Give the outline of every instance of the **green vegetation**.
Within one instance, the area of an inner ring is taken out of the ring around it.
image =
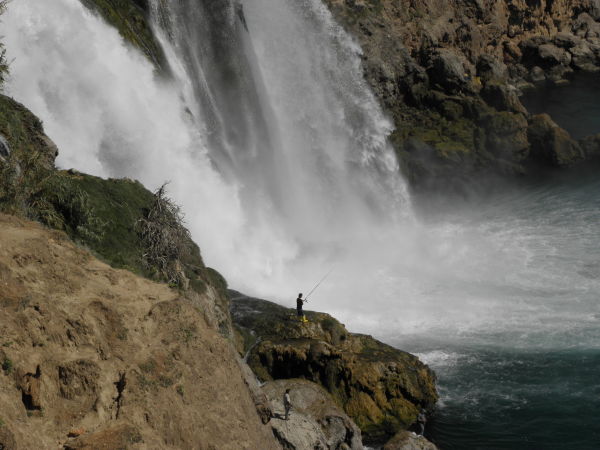
[[[197,331],[197,328],[195,324],[191,323],[190,324],[182,326],[179,331],[180,333],[181,339],[186,343],[188,343],[192,341],[196,335]]]
[[[13,369],[13,364],[12,360],[7,357],[5,357],[2,364],[2,368],[5,373],[5,374],[9,375],[12,373]]]
[[[164,388],[166,388],[171,386],[174,384],[174,380],[170,377],[163,375],[159,375],[157,379],[158,385]]]
[[[154,35],[149,20],[149,6],[147,0],[81,0],[84,5],[101,16],[110,24],[116,28],[124,39],[142,51],[157,68],[163,71],[167,69],[166,59],[161,47]]]
[[[139,365],[139,367],[143,372],[147,373],[151,373],[155,371],[156,367],[154,360],[150,359],[149,360]]]
[[[183,289],[189,287],[202,294],[208,285],[213,286],[222,296],[226,296],[227,284],[221,275],[204,265],[198,248],[183,225],[183,220],[178,208],[165,194],[164,186],[154,194],[146,189],[141,183],[127,179],[104,179],[72,171],[58,171],[53,167],[57,149],[44,133],[41,121],[18,102],[0,94],[0,133],[8,142],[12,153],[4,160],[0,158],[0,211],[25,217],[66,232],[73,240],[86,247],[113,267],[127,269],[139,275],[166,282]]]
[[[140,238],[144,251],[142,255],[142,263],[147,271],[155,271],[158,277],[165,280],[174,287],[184,285],[187,280],[180,262],[185,259],[186,253],[189,249],[186,243],[192,241],[188,230],[183,225],[183,217],[179,207],[167,197],[165,191],[167,185],[163,185],[155,192],[152,204],[141,218],[136,221],[136,230]]]

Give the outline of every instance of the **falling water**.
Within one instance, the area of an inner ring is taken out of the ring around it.
[[[51,6],[40,0],[23,0],[11,8],[6,18],[7,46],[14,58],[9,92],[27,105],[45,121],[47,131],[61,149],[57,164],[104,176],[127,176],[137,178],[152,188],[170,179],[172,195],[183,205],[189,225],[208,262],[224,272],[232,285],[253,293],[279,297],[308,284],[338,260],[349,262],[353,270],[365,270],[356,258],[375,242],[382,242],[389,226],[411,215],[404,182],[397,175],[397,163],[387,140],[391,127],[362,78],[359,47],[336,24],[320,1],[287,2],[273,1],[248,2],[245,8],[230,2],[189,1],[152,3],[152,17],[174,75],[171,81],[157,79],[150,64],[121,40],[117,33],[75,1],[59,0]],[[261,13],[264,9],[277,19],[270,28]]]

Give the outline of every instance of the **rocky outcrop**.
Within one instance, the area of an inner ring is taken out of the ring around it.
[[[386,443],[382,448],[382,450],[438,450],[437,446],[432,443],[422,436],[419,436],[412,432],[406,431],[401,431]]]
[[[574,71],[597,71],[600,67],[600,26],[597,1],[588,0],[504,0],[500,1],[444,0],[416,1],[326,0],[333,14],[362,45],[365,76],[384,107],[397,125],[392,137],[405,170],[415,187],[448,186],[482,173],[518,174],[549,160],[539,157],[539,141],[529,142],[529,136],[539,137],[537,130],[528,131],[528,114],[518,98],[521,91],[543,82],[564,83]],[[580,159],[576,148],[557,150],[555,142],[549,141],[550,146],[566,157],[550,158],[554,165],[568,165]],[[538,124],[535,120],[530,123],[537,129]],[[550,140],[557,137],[549,133]]]
[[[239,367],[235,350],[211,322],[205,305],[215,302],[210,289],[202,294],[181,291],[137,276],[129,271],[113,269],[71,243],[63,232],[52,231],[32,222],[0,214],[0,365],[0,447],[8,449],[162,448],[281,449],[268,425],[263,424]]]
[[[600,133],[595,135],[589,136],[579,141],[580,146],[585,153],[587,159],[596,159],[600,157]]]
[[[242,352],[247,352],[247,362],[262,381],[300,378],[320,384],[358,425],[367,440],[380,440],[410,426],[414,422],[421,407],[430,408],[436,403],[435,376],[431,370],[414,356],[386,345],[368,336],[348,333],[344,326],[327,314],[312,312],[307,313],[308,323],[297,322],[294,311],[263,300],[245,298],[234,292],[231,305],[234,323],[243,337]]]
[[[265,384],[263,389],[270,401],[273,411],[277,411],[271,422],[274,435],[284,449],[363,450],[360,430],[344,412],[333,400],[328,392],[321,387],[314,383],[299,379],[271,381]],[[282,399],[286,389],[290,389],[290,395],[292,408],[287,421],[284,414]]]
[[[542,114],[531,117],[528,135],[531,146],[532,157],[541,162],[555,167],[568,166],[584,160],[586,156],[580,145],[574,140],[570,136],[566,131],[561,128],[546,114]]]

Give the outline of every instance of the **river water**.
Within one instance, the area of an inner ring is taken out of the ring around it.
[[[6,91],[37,114],[60,150],[58,165],[102,176],[129,176],[153,189],[170,179],[169,193],[183,208],[189,229],[202,250],[205,262],[223,272],[233,288],[292,307],[297,292],[309,290],[324,274],[333,271],[306,305],[341,319],[351,331],[371,333],[389,343],[418,354],[438,372],[441,400],[427,433],[445,449],[507,449],[598,448],[598,385],[600,261],[600,184],[591,167],[589,173],[553,174],[544,179],[498,186],[487,196],[472,195],[468,201],[409,197],[386,138],[393,129],[362,78],[359,46],[336,24],[320,0],[256,0],[243,2],[243,17],[234,2],[194,1],[154,2],[155,30],[164,47],[174,78],[158,78],[149,62],[122,40],[117,32],[73,0],[21,0],[11,2],[2,24],[12,72]]]
[[[523,242],[532,252],[524,275],[532,282],[524,285],[503,279],[499,272],[496,288],[507,304],[522,303],[522,310],[513,318],[491,322],[485,327],[463,330],[453,327],[443,331],[383,338],[416,353],[437,372],[441,400],[425,434],[444,449],[517,449],[573,449],[592,450],[600,447],[600,301],[600,180],[597,175],[599,167],[589,167],[569,174],[554,174],[549,178],[513,187],[501,195],[487,197],[485,206],[477,205],[477,211],[486,210],[487,220],[495,223],[517,239],[530,235]],[[546,273],[550,277],[536,281],[536,274]]]

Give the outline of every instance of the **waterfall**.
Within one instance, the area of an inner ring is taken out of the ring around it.
[[[1,24],[12,72],[6,90],[41,118],[48,134],[60,147],[58,165],[105,177],[135,177],[152,190],[170,179],[170,195],[183,207],[189,227],[208,264],[223,272],[233,288],[291,305],[298,292],[308,289],[333,267],[333,272],[307,307],[331,313],[355,329],[382,334],[421,333],[439,329],[458,334],[466,330],[526,330],[534,324],[541,329],[565,329],[589,316],[598,278],[584,276],[595,263],[578,257],[577,249],[598,248],[590,217],[581,213],[580,234],[573,234],[559,219],[569,216],[573,228],[576,212],[549,214],[540,204],[558,208],[553,199],[530,197],[531,205],[519,197],[461,208],[450,206],[438,213],[416,219],[392,149],[387,140],[392,127],[363,79],[358,45],[338,26],[320,0],[250,0],[239,3],[203,0],[151,1],[154,30],[166,53],[172,77],[158,77],[149,61],[123,41],[117,32],[75,0],[21,0],[12,2]],[[577,309],[568,306],[570,292],[578,292]]]
[[[330,243],[340,234],[365,225],[393,219],[409,211],[405,189],[399,176],[396,159],[386,139],[392,129],[364,81],[360,64],[360,49],[332,19],[329,12],[320,1],[255,1],[240,3],[184,0],[168,3],[153,0],[152,7],[155,29],[167,53],[187,106],[193,113],[197,128],[208,134],[211,159],[226,178],[240,186],[247,215],[264,222],[274,221],[298,246]]]
[[[388,225],[410,214],[408,196],[387,137],[392,129],[362,77],[359,48],[334,21],[320,1],[266,1],[241,3],[201,1],[151,2],[151,11],[156,33],[164,48],[173,76],[166,81],[156,76],[150,64],[112,29],[74,0],[57,0],[50,5],[44,0],[22,0],[13,4],[5,18],[7,47],[13,60],[9,93],[32,109],[44,121],[47,132],[61,149],[57,164],[102,176],[125,176],[139,179],[151,189],[170,179],[170,192],[184,208],[187,222],[208,263],[222,271],[233,286],[255,294],[285,296],[308,285],[339,258],[355,258],[372,239],[380,239]],[[267,26],[265,12],[277,17],[274,28]]]

